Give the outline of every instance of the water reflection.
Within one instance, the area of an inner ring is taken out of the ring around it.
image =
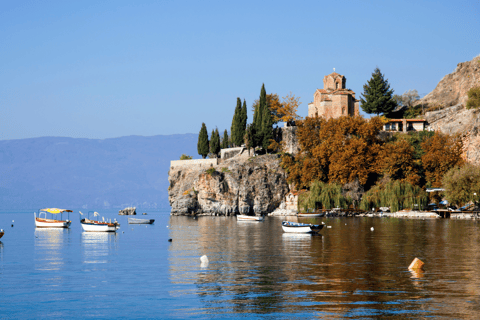
[[[36,256],[35,263],[35,269],[45,271],[59,271],[64,265],[64,250],[68,241],[68,236],[71,230],[67,228],[35,228],[35,233],[34,231],[35,239],[34,243]]]
[[[110,245],[116,246],[117,233],[107,232],[82,232],[81,236],[83,248],[83,263],[92,264],[104,263],[108,263],[108,258],[110,251]]]
[[[176,296],[195,294],[202,300],[207,310],[230,310],[236,313],[254,313],[273,312],[280,307],[285,312],[297,315],[307,312],[315,312],[328,318],[401,316],[422,317],[434,314],[442,316],[469,317],[478,311],[480,303],[480,280],[476,275],[480,270],[480,252],[476,249],[480,241],[480,233],[474,222],[435,220],[424,221],[413,220],[357,218],[308,218],[301,221],[318,224],[323,222],[332,228],[323,228],[320,235],[282,233],[281,218],[268,218],[264,223],[239,223],[233,218],[200,218],[196,220],[180,217],[170,217],[170,237],[175,240],[169,250],[170,264],[170,280],[175,284],[195,284],[195,292],[175,291]],[[407,268],[414,257],[418,257],[426,263],[426,271],[409,272]],[[200,258],[204,253],[208,256],[210,263],[203,271],[200,267]],[[453,314],[449,307],[454,304],[457,309]],[[450,298],[453,293],[457,298],[455,304]]]

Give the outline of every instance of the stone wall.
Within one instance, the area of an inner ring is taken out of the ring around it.
[[[296,134],[297,128],[296,126],[286,126],[280,129],[282,129],[282,140],[285,144],[285,147],[284,152],[291,153],[289,154],[295,155],[299,153],[300,149],[298,139]]]
[[[214,159],[202,159],[182,160],[177,160],[171,161],[170,167],[190,166],[201,167],[206,167],[215,166],[219,163],[217,158]]]
[[[221,152],[221,158],[222,160],[226,160],[234,157],[242,153],[245,148],[243,147],[236,147],[232,148],[229,148],[221,149],[220,154]]]

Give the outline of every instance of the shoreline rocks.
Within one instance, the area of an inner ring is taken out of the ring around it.
[[[127,207],[127,208],[120,210],[119,211],[119,215],[136,215],[136,207]]]

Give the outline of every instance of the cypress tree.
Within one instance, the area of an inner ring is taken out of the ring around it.
[[[202,123],[202,126],[200,131],[199,134],[197,146],[197,151],[199,155],[201,155],[203,159],[205,159],[209,152],[209,142],[207,129],[205,123]]]
[[[233,145],[236,146],[241,145],[243,137],[240,136],[241,125],[242,111],[242,107],[240,98],[237,98],[237,103],[232,121],[231,130],[231,140]]]
[[[244,100],[243,105],[241,111],[241,115],[240,134],[242,142],[244,143],[245,133],[246,135],[247,121],[247,117],[248,119],[247,112],[247,107],[245,99]]]
[[[223,149],[225,149],[229,147],[229,139],[227,129],[225,129],[224,132],[222,141],[221,145]]]
[[[264,110],[267,106],[266,92],[264,84],[262,84],[262,86],[258,105],[255,109],[254,111],[254,115],[253,124],[255,133],[254,142],[254,147],[262,145],[263,139],[263,135],[262,126],[263,122],[262,118],[264,114]]]
[[[218,128],[214,129],[216,130],[212,130],[210,145],[210,153],[216,155],[214,156],[218,156],[218,154],[220,151],[220,139],[218,131]]]
[[[263,110],[264,112],[262,118],[262,140],[261,144],[264,150],[267,150],[271,142],[270,140],[274,138],[273,133],[273,118],[270,109],[267,104],[267,106],[265,106]]]
[[[374,113],[379,115],[380,113],[387,114],[394,110],[397,104],[393,96],[394,89],[390,89],[390,85],[387,79],[385,79],[378,66],[374,71],[370,80],[363,87],[364,91],[360,100],[362,104],[361,107],[365,112],[370,114]]]

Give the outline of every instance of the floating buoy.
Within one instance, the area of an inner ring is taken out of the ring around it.
[[[14,227],[13,223],[11,226],[12,227]]]
[[[202,255],[204,256],[200,257],[201,263],[201,267],[207,267],[209,263],[208,257],[206,255]]]
[[[408,269],[411,270],[423,270],[424,262],[417,258],[415,258],[409,266]]]
[[[374,227],[371,227],[370,230],[373,231],[374,231]]]
[[[12,223],[14,223],[14,220],[12,220]]]

